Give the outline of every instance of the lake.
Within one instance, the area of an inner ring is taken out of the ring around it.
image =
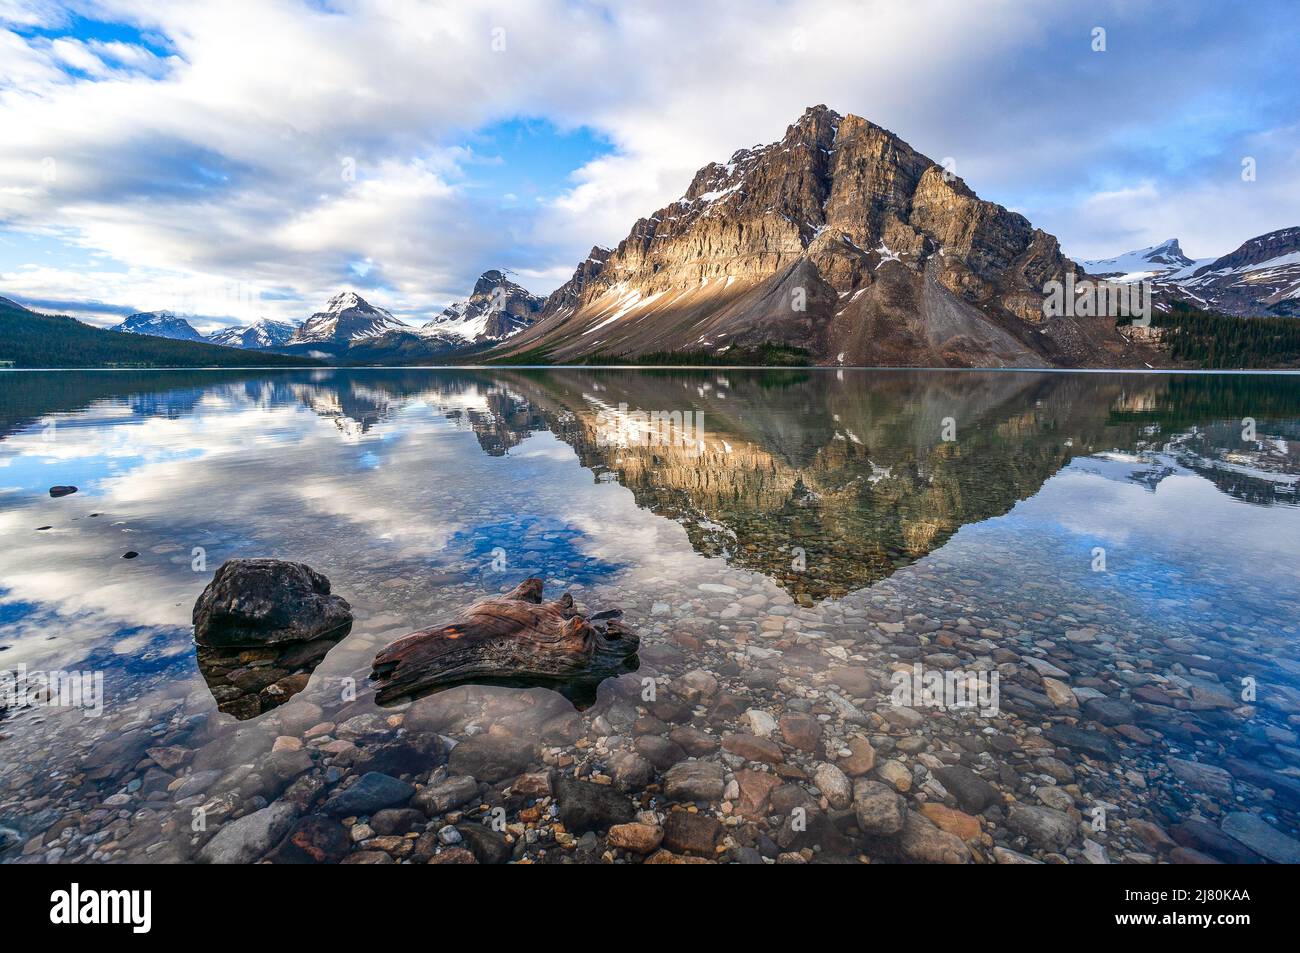
[[[1297,861],[1300,817],[1300,376],[865,370],[369,369],[301,371],[10,372],[0,376],[0,860],[17,863],[224,860],[387,862],[894,861],[1091,862]],[[532,576],[586,614],[617,608],[641,645],[623,674],[570,684],[495,680],[379,704],[368,675],[380,649]],[[195,649],[190,611],[223,561],[272,556],[313,566],[353,608],[351,631],[327,641],[249,650]]]

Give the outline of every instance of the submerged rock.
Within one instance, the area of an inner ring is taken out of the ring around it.
[[[334,816],[364,815],[408,801],[415,792],[414,786],[395,778],[375,771],[363,775],[347,790],[333,794],[324,805],[325,812]]]
[[[635,817],[631,803],[608,786],[566,778],[561,778],[556,789],[559,815],[567,830],[577,833],[593,830],[604,830],[614,825],[631,823]]]
[[[1224,833],[1259,854],[1277,863],[1292,864],[1300,863],[1300,841],[1281,832],[1254,814],[1243,812],[1234,812],[1226,816],[1221,825]]]
[[[198,856],[200,862],[218,864],[244,864],[254,861],[276,844],[288,831],[296,815],[296,809],[289,803],[279,802],[233,821],[224,823],[213,838],[203,847]]]
[[[239,559],[223,562],[196,602],[193,612],[196,643],[216,647],[265,645],[286,642],[302,642],[329,636],[343,636],[350,628],[353,617],[349,603],[340,596],[331,594],[329,579],[305,564],[266,558]]]

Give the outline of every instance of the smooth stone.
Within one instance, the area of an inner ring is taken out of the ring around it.
[[[674,766],[664,776],[664,793],[667,800],[690,801],[714,801],[722,796],[725,786],[723,766],[715,762],[687,761]]]
[[[852,785],[849,779],[841,769],[830,763],[822,763],[816,769],[813,776],[813,783],[826,798],[832,808],[843,809],[849,807],[853,797]]]
[[[1007,822],[1009,828],[1028,837],[1035,846],[1048,851],[1061,852],[1073,841],[1079,826],[1067,813],[1050,808],[1014,803],[1009,808]]]
[[[283,802],[278,802],[236,820],[224,822],[214,836],[199,852],[198,859],[201,863],[222,864],[247,864],[256,860],[278,843],[292,826],[297,813],[293,805]]]
[[[565,777],[558,780],[555,795],[560,817],[568,831],[578,834],[593,830],[605,830],[612,825],[633,822],[635,813],[630,802],[610,786]]]
[[[415,788],[410,784],[394,777],[376,772],[370,772],[363,775],[348,789],[334,793],[325,803],[324,812],[336,816],[368,815],[376,811],[407,802],[415,792]]]
[[[973,814],[981,813],[993,805],[1000,803],[1002,799],[997,789],[966,767],[959,765],[937,768],[933,773],[939,781],[954,797],[963,811]]]
[[[852,807],[860,829],[869,836],[891,836],[899,833],[904,826],[906,807],[904,799],[885,783],[860,777],[854,782]]]
[[[722,744],[723,749],[747,761],[776,764],[785,760],[778,743],[754,735],[739,733],[731,733],[724,736]]]
[[[908,811],[898,845],[899,850],[906,859],[918,863],[941,864],[965,864],[970,862],[971,857],[969,849],[961,838],[938,828],[925,817],[914,811]]]
[[[462,806],[478,796],[478,782],[472,777],[462,775],[449,777],[435,784],[428,785],[416,794],[412,800],[413,804],[425,811],[428,816],[436,816]]]
[[[1220,827],[1225,834],[1266,858],[1280,864],[1300,864],[1300,841],[1281,832],[1256,815],[1244,812],[1234,812],[1225,816]]]
[[[714,856],[717,843],[722,834],[722,826],[716,818],[703,814],[691,813],[687,811],[673,811],[668,814],[663,827],[663,844],[665,848],[676,853],[693,854],[710,858]]]
[[[610,846],[627,850],[641,854],[650,854],[660,846],[664,836],[663,829],[656,825],[636,822],[624,824],[617,824],[610,827],[606,838]]]

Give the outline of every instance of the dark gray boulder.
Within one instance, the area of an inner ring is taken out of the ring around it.
[[[196,602],[193,612],[196,643],[213,647],[253,646],[307,641],[330,635],[341,637],[350,629],[353,617],[349,603],[340,596],[331,594],[329,579],[305,564],[269,558],[237,558],[223,563]]]

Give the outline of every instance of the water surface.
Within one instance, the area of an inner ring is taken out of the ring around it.
[[[609,845],[602,824],[573,824],[559,778],[593,778],[646,822],[661,825],[690,797],[678,766],[693,757],[719,768],[723,792],[696,800],[713,827],[686,836],[672,820],[664,849],[727,860],[932,859],[1131,861],[1286,858],[1300,818],[1300,572],[1300,377],[1281,375],[1138,375],[1074,373],[554,369],[550,370],[7,373],[0,377],[0,670],[102,674],[103,706],[10,705],[0,716],[0,859],[14,861],[192,860],[222,826],[279,803],[330,860],[420,860],[469,848],[481,859],[638,860],[643,854]],[[528,686],[462,686],[407,705],[378,707],[367,683],[370,658],[388,642],[533,575],[591,611],[619,607],[642,640],[638,669],[585,698]],[[193,647],[190,608],[224,559],[267,555],[310,563],[354,606],[357,621],[344,639],[291,652],[204,656]],[[479,787],[466,802],[373,822],[368,813],[327,820],[321,804],[373,769],[430,790],[469,774]],[[997,710],[897,709],[892,673],[922,669],[999,675]],[[864,832],[826,765],[901,790],[907,832]],[[282,843],[272,859],[304,859]],[[961,844],[931,835],[933,820]]]

